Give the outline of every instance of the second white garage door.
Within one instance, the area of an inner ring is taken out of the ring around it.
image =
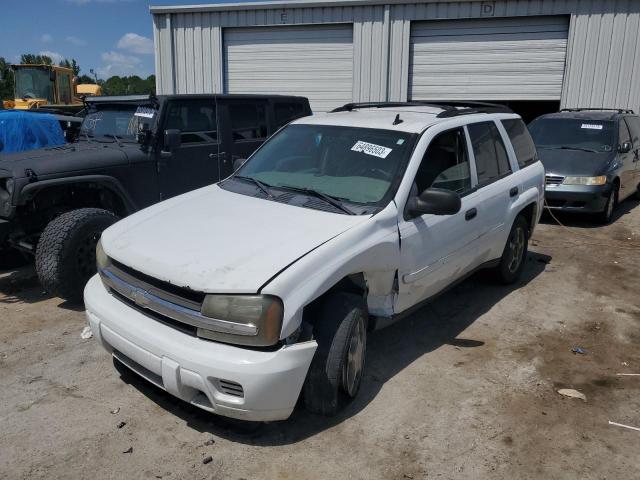
[[[224,83],[226,93],[253,93],[302,95],[308,97],[313,111],[327,111],[352,101],[353,67],[352,24],[314,26],[247,28],[225,29],[223,33],[225,61]]]
[[[418,22],[412,23],[411,33],[409,79],[409,98],[415,99],[480,100],[560,100],[564,73],[568,32],[568,19],[564,17],[524,17],[518,18]]]

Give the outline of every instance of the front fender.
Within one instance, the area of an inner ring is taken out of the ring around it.
[[[87,184],[92,183],[101,185],[111,191],[121,199],[126,209],[126,213],[129,214],[137,210],[135,203],[122,185],[116,178],[105,175],[84,175],[37,181],[27,184],[20,192],[17,200],[16,205],[23,205],[34,198],[36,194],[46,188],[77,184]]]
[[[372,314],[391,314],[382,309],[390,309],[393,302],[388,300],[394,295],[394,281],[400,254],[399,236],[397,226],[397,211],[395,203],[391,202],[385,209],[361,224],[357,225],[322,245],[290,266],[261,289],[260,293],[279,296],[283,301],[285,310],[281,335],[282,340],[292,334],[301,325],[303,308],[322,295],[348,275],[363,273],[368,291],[367,303]]]

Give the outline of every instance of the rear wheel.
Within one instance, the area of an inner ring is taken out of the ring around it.
[[[324,300],[314,326],[314,337],[319,344],[310,367],[303,389],[304,402],[307,409],[314,413],[331,416],[338,412],[341,398],[354,398],[358,393],[364,372],[366,351],[367,312],[364,300],[358,295],[340,292],[331,294]]]
[[[496,271],[499,280],[505,284],[511,284],[517,281],[520,276],[525,264],[525,261],[528,249],[529,225],[525,217],[520,214],[515,220],[506,243],[501,259]]]
[[[118,220],[113,213],[102,209],[92,208],[85,208],[67,212],[57,217],[48,224],[40,237],[36,250],[36,270],[41,283],[46,290],[50,293],[74,302],[81,301],[84,287],[89,279],[96,273],[96,262],[95,251],[97,243],[103,231]]]

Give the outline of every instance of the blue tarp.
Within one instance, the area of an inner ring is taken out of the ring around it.
[[[46,147],[57,146],[65,144],[65,138],[61,127],[58,121],[54,115],[46,113],[38,113],[15,110],[2,110],[0,113],[0,153],[4,153],[17,152]]]

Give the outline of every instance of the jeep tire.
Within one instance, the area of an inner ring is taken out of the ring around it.
[[[118,220],[114,214],[106,210],[94,208],[84,208],[67,212],[57,217],[50,222],[41,234],[36,250],[36,271],[42,285],[49,293],[73,302],[81,302],[84,287],[88,281],[96,272],[95,248],[103,231]]]
[[[354,398],[357,394],[363,377],[366,353],[367,311],[365,302],[361,296],[343,292],[336,292],[328,295],[322,302],[313,329],[313,334],[318,346],[311,364],[303,389],[303,395],[305,406],[310,412],[327,416],[335,415],[339,409],[341,398]]]
[[[515,220],[510,231],[499,265],[496,268],[496,273],[499,281],[504,284],[514,284],[519,278],[525,265],[528,251],[529,225],[526,219],[523,215],[518,215]]]

